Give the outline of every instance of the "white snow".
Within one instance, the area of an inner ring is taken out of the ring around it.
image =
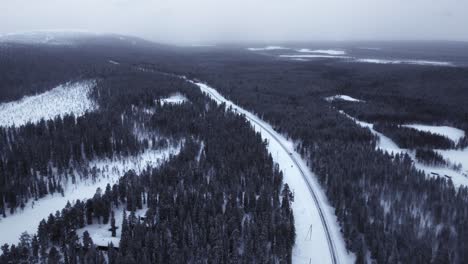
[[[0,35],[0,42],[10,42],[19,43],[36,44],[59,45],[72,45],[76,39],[83,37],[90,36],[97,36],[102,34],[94,32],[78,29],[51,29],[47,30],[28,31],[9,33]]]
[[[290,49],[290,48],[279,46],[265,46],[267,47],[255,48],[247,48],[248,50],[253,51],[262,51],[277,50],[281,50]]]
[[[112,233],[108,230],[111,228],[110,219],[108,224],[104,224],[94,223],[83,228],[77,230],[77,234],[81,240],[84,232],[87,231],[92,239],[94,244],[100,246],[108,246],[112,242],[115,247],[119,246],[121,236],[122,228],[124,205],[120,205],[120,208],[113,208],[115,220],[115,226],[119,228],[116,231],[116,237],[112,237]],[[148,209],[149,208],[144,208],[135,211],[135,215],[137,219],[145,215]],[[128,218],[130,212],[125,210]],[[92,220],[95,222],[98,220],[94,219]]]
[[[120,63],[113,60],[111,60],[107,61],[111,64],[117,65],[121,64]]]
[[[365,101],[357,99],[347,95],[336,95],[334,96],[326,97],[325,100],[329,102],[336,100],[341,100],[353,102],[365,102]]]
[[[464,149],[460,149],[442,150],[438,149],[434,150],[436,151],[442,155],[445,159],[451,161],[454,165],[460,164],[462,165],[461,172],[467,174],[467,175],[463,175],[468,178],[468,147]]]
[[[449,167],[433,166],[428,166],[417,161],[414,151],[401,148],[392,140],[386,136],[373,129],[373,124],[357,120],[340,110],[339,112],[343,114],[354,121],[359,125],[363,127],[369,128],[371,132],[379,138],[377,145],[377,148],[392,154],[408,154],[413,160],[415,168],[424,171],[427,176],[434,177],[432,173],[436,173],[443,177],[447,175],[451,177],[454,186],[458,187],[461,185],[468,186],[468,148],[461,150],[434,150],[441,154],[445,159],[454,164],[462,163],[462,171],[457,171]]]
[[[368,63],[379,64],[406,64],[410,65],[433,66],[444,66],[449,67],[455,65],[451,62],[441,61],[423,60],[401,59],[385,59],[363,58],[359,58],[347,56],[345,51],[333,50],[319,50],[299,49],[298,52],[307,53],[321,53],[319,54],[289,54],[279,55],[280,58],[291,58],[295,59],[299,58],[303,59],[312,58],[330,58],[341,59],[345,60],[349,62]]]
[[[313,189],[324,215],[328,227],[330,231],[332,243],[338,258],[338,263],[354,263],[354,256],[347,253],[343,239],[333,209],[329,204],[326,197],[317,180],[315,175],[309,170],[306,164],[301,158],[299,154],[294,151],[294,145],[284,137],[276,132],[271,126],[263,121],[255,115],[243,109],[224,98],[214,89],[205,84],[191,81],[218,103],[225,102],[227,107],[232,107],[233,110],[240,114],[244,114],[256,131],[260,132],[261,136],[269,142],[268,149],[276,163],[278,163],[280,168],[284,174],[284,180],[290,187],[293,192],[295,197],[292,207],[294,215],[296,232],[297,236],[293,250],[293,263],[333,263],[327,238],[324,227],[319,214],[319,210],[308,187],[309,185]],[[301,174],[301,170],[305,173],[305,179]]]
[[[341,50],[335,50],[331,49],[323,50],[324,49],[313,50],[305,48],[296,50],[297,52],[308,53],[316,53],[332,55],[345,55],[346,53],[345,51]]]
[[[403,60],[383,59],[369,59],[363,58],[361,59],[356,59],[352,61],[357,62],[367,63],[382,64],[409,64],[414,65],[433,66],[453,66],[453,63],[449,62],[441,61],[418,60]]]
[[[342,59],[346,59],[351,58],[347,56],[331,55],[327,55],[309,54],[295,54],[293,55],[279,55],[279,57],[284,58],[303,58],[301,59],[308,58],[333,58]]]
[[[78,199],[82,200],[94,197],[97,188],[104,190],[107,184],[115,184],[122,175],[129,170],[134,170],[137,174],[148,166],[158,166],[171,155],[175,155],[181,150],[181,145],[177,146],[159,150],[148,150],[137,156],[114,159],[113,160],[107,159],[91,161],[89,164],[90,169],[95,166],[98,170],[98,176],[96,181],[90,180],[79,180],[79,172],[75,172],[77,180],[76,184],[72,184],[71,179],[65,184],[65,188],[64,196],[58,193],[47,196],[36,201],[29,201],[23,211],[19,210],[10,216],[8,213],[6,218],[0,217],[0,245],[7,244],[17,243],[22,232],[26,231],[30,234],[35,234],[39,223],[42,219],[47,218],[50,213],[54,214],[58,210],[62,210],[66,205],[68,200],[72,203]]]
[[[376,51],[382,50],[382,48],[376,47],[359,47],[359,49],[369,50]]]
[[[20,126],[29,122],[36,123],[43,119],[47,120],[52,119],[58,116],[63,116],[67,114],[73,114],[76,116],[84,115],[87,111],[92,111],[98,108],[89,95],[89,94],[96,85],[96,81],[82,81],[80,82],[62,84],[51,90],[37,95],[25,97],[17,101],[0,104],[0,126]]]
[[[189,100],[183,95],[179,93],[175,93],[166,98],[164,98],[160,100],[162,105],[167,104],[181,104]]]
[[[444,136],[450,139],[456,143],[462,138],[465,136],[465,132],[463,130],[456,128],[448,126],[437,126],[418,124],[406,124],[402,126],[406,127],[413,128],[420,131],[427,132]]]

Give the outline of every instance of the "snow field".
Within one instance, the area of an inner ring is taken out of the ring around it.
[[[25,97],[17,101],[0,104],[0,126],[20,126],[29,122],[36,123],[43,119],[48,120],[60,116],[71,114],[78,116],[84,115],[88,111],[93,111],[97,109],[97,106],[89,96],[89,94],[95,86],[96,82],[92,80],[63,84],[49,91],[37,95]]]
[[[449,62],[439,61],[417,60],[400,60],[380,59],[370,59],[365,58],[361,59],[355,59],[354,62],[368,63],[381,64],[408,64],[413,65],[432,66],[454,66],[453,63]]]
[[[433,66],[454,66],[453,62],[441,61],[426,60],[412,59],[390,59],[368,58],[358,58],[350,56],[346,56],[347,54],[346,50],[334,49],[315,49],[315,50],[306,48],[294,49],[286,47],[276,46],[267,46],[263,48],[248,48],[248,50],[253,51],[261,51],[284,50],[292,50],[299,53],[311,53],[309,54],[285,54],[277,56],[283,58],[288,58],[297,61],[307,61],[307,59],[316,59],[320,58],[341,59],[345,60],[349,62],[365,63],[380,64],[406,64],[410,65]],[[365,49],[377,51],[381,48],[360,48]]]
[[[337,50],[329,49],[325,50],[321,49],[317,50],[312,50],[305,48],[296,50],[297,52],[308,53],[316,53],[332,55],[345,55],[346,53],[345,51],[341,50]]]
[[[36,233],[39,222],[50,214],[63,209],[69,200],[72,203],[78,199],[82,200],[94,197],[97,188],[104,190],[107,185],[117,183],[120,177],[124,175],[126,171],[133,170],[137,173],[139,173],[148,166],[158,166],[168,158],[170,154],[175,155],[180,151],[182,144],[177,146],[159,150],[148,150],[136,156],[121,158],[96,160],[89,162],[89,168],[97,167],[98,175],[95,181],[90,179],[84,180],[80,180],[79,174],[75,172],[77,182],[73,184],[70,177],[64,187],[64,197],[59,193],[50,194],[36,201],[29,201],[23,210],[19,209],[16,213],[9,215],[5,218],[0,218],[0,245],[7,243],[12,244],[16,244],[21,234],[25,231],[31,234]],[[116,220],[120,216],[116,215]]]
[[[332,58],[347,59],[351,57],[347,56],[331,55],[313,54],[300,54],[298,55],[279,55],[279,57],[284,58],[300,58],[304,59],[311,58]]]
[[[268,149],[274,160],[279,166],[284,176],[284,182],[288,184],[294,193],[294,201],[292,205],[297,236],[293,250],[293,263],[334,263],[333,257],[331,253],[331,249],[336,253],[337,263],[354,263],[354,256],[348,253],[332,208],[328,203],[325,195],[317,181],[315,175],[309,171],[305,163],[294,150],[294,144],[279,134],[275,132],[273,128],[253,114],[241,108],[224,98],[214,89],[202,83],[190,81],[196,85],[218,103],[225,102],[227,107],[232,107],[233,110],[240,114],[244,114],[251,123],[254,129],[261,134],[262,138],[269,142]],[[322,222],[319,210],[315,202],[308,184],[309,184],[314,191],[319,204],[323,211],[331,238],[331,244],[329,244],[324,224]],[[305,174],[305,178],[302,176],[301,171]]]
[[[123,208],[126,206],[121,204],[119,208],[113,208],[115,220],[115,226],[119,228],[116,231],[116,236],[112,238],[112,233],[108,230],[111,228],[110,219],[108,224],[96,223],[93,224],[77,230],[78,237],[82,240],[84,231],[88,231],[92,239],[94,244],[98,246],[108,246],[112,242],[114,246],[118,247],[120,242],[121,234],[122,230],[123,214],[124,209],[128,217],[131,213]],[[137,218],[145,216],[146,212],[149,208],[145,208],[134,211]]]
[[[446,175],[450,176],[454,186],[458,187],[462,185],[468,186],[468,148],[461,150],[435,150],[443,156],[447,160],[453,163],[458,164],[458,163],[462,164],[462,171],[457,171],[448,167],[434,166],[429,166],[418,162],[413,151],[401,148],[391,139],[373,129],[373,124],[357,120],[356,118],[352,117],[340,110],[339,112],[351,119],[362,127],[369,128],[371,132],[379,138],[377,145],[378,148],[389,153],[398,154],[396,153],[404,154],[408,154],[413,160],[415,168],[424,171],[427,176],[437,176],[431,173],[436,173],[443,177]]]
[[[334,96],[326,97],[325,100],[329,102],[336,100],[341,100],[353,102],[365,102],[365,101],[357,99],[347,95],[336,95]]]
[[[248,50],[253,51],[260,51],[277,50],[281,50],[290,49],[286,47],[276,46],[265,46],[267,47],[253,48],[247,48]]]
[[[465,132],[463,130],[456,128],[448,126],[434,126],[430,125],[414,124],[408,124],[402,126],[412,128],[424,132],[428,132],[439,135],[444,136],[450,139],[456,143],[462,138],[465,136]]]
[[[188,99],[183,95],[179,93],[175,93],[166,98],[159,100],[161,101],[161,105],[168,104],[181,104],[188,101]]]

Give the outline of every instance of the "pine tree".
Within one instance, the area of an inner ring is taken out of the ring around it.
[[[116,237],[116,231],[117,227],[115,226],[115,222],[114,211],[111,211],[111,227],[112,237]]]

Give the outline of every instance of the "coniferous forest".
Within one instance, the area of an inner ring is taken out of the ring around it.
[[[81,117],[67,116],[20,127],[3,128],[2,133],[2,181],[3,212],[18,213],[29,199],[39,199],[52,192],[64,192],[61,183],[74,176],[69,171],[80,171],[81,177],[93,177],[92,170],[86,167],[86,162],[95,158],[135,155],[149,146],[157,148],[156,140],[152,138],[141,140],[132,132],[135,127],[141,128],[160,138],[184,141],[182,150],[158,168],[147,168],[139,174],[129,171],[114,185],[98,191],[89,200],[77,201],[39,223],[37,234],[23,234],[18,245],[4,245],[0,263],[101,263],[106,259],[111,263],[186,263],[190,262],[231,263],[273,262],[290,263],[295,236],[293,215],[290,207],[293,197],[288,187],[282,184],[282,175],[266,150],[265,144],[244,119],[205,97],[196,88],[177,78],[127,69],[109,74],[100,80],[92,96],[101,109]],[[119,245],[106,245],[106,254],[98,248],[86,232],[79,238],[77,231],[94,223],[109,223],[118,217],[123,218]],[[162,105],[158,99],[173,92],[182,93],[189,101],[178,105]],[[136,218],[134,211],[143,208],[148,209],[144,219]],[[113,215],[116,210],[126,210],[125,215]],[[154,109],[154,113],[140,109]]]
[[[405,122],[422,122],[454,125],[468,132],[468,105],[461,101],[467,99],[465,81],[468,71],[464,68],[450,68],[399,66],[364,66],[357,64],[348,65],[326,61],[305,63],[287,62],[264,63],[252,60],[247,64],[241,59],[233,61],[201,58],[204,67],[189,70],[196,77],[206,81],[231,100],[258,114],[296,142],[296,148],[309,163],[310,169],[316,173],[337,215],[348,249],[356,254],[356,263],[368,263],[370,258],[376,263],[464,263],[468,258],[467,212],[468,190],[466,186],[455,187],[450,180],[442,176],[431,178],[415,168],[409,155],[393,155],[375,149],[377,138],[368,130],[357,125],[338,110],[363,120],[377,123],[376,129],[386,133],[397,142],[406,147],[418,149],[416,156],[426,163],[441,165],[446,162],[426,147],[447,148],[463,148],[466,136],[456,145],[445,137],[396,126]],[[350,102],[327,102],[324,98],[336,94],[347,94],[366,100],[366,104]],[[426,94],[425,99],[421,99],[420,94]]]
[[[24,233],[15,244],[1,245],[0,263],[291,263],[294,244],[298,237],[294,224],[293,210],[294,192],[283,181],[283,175],[267,150],[267,144],[243,117],[212,101],[194,85],[177,77],[181,75],[207,83],[233,102],[256,114],[294,142],[295,148],[316,176],[335,214],[348,251],[353,254],[357,263],[466,263],[468,256],[468,187],[456,186],[448,177],[430,177],[416,168],[411,155],[389,153],[376,148],[379,138],[368,129],[358,125],[348,115],[373,124],[374,129],[390,138],[401,147],[414,151],[414,158],[427,165],[443,167],[450,164],[434,149],[459,150],[468,146],[467,68],[401,65],[369,65],[317,60],[299,63],[247,52],[234,47],[218,48],[211,51],[166,47],[145,42],[138,46],[128,46],[101,39],[69,47],[7,45],[0,49],[0,69],[0,102],[9,102],[48,90],[63,82],[88,79],[97,81],[90,95],[98,109],[79,116],[67,115],[20,126],[0,126],[0,220],[22,212],[24,208],[52,194],[63,195],[68,185],[85,180],[96,181],[104,174],[89,164],[102,160],[119,160],[140,155],[149,150],[161,151],[171,146],[181,145],[179,152],[168,157],[158,166],[148,166],[140,170],[119,171],[118,181],[96,191],[92,197],[69,202],[65,207],[37,223],[37,233]],[[402,126],[411,122],[458,127],[466,135],[457,142],[437,134],[425,132]],[[91,229],[98,224],[111,225],[108,234],[117,242],[104,244],[92,240]],[[338,94],[348,94],[366,103],[324,100]],[[181,94],[186,100],[177,104],[164,103],[164,99],[175,94]],[[118,65],[108,63],[110,59],[118,61]]]

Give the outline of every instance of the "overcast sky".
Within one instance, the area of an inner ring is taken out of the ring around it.
[[[161,42],[178,43],[204,43],[238,41],[298,41],[323,40],[468,40],[468,0],[0,0],[0,33],[46,29],[81,29],[99,32],[130,34]]]

